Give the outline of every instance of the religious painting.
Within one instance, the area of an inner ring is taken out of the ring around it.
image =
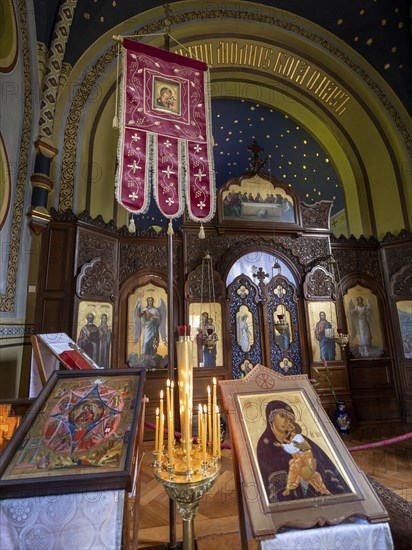
[[[255,366],[252,362],[247,359],[243,360],[245,361],[240,365],[241,374],[240,378],[244,378],[254,367]]]
[[[398,315],[400,330],[402,341],[403,347],[403,351],[405,359],[412,359],[412,300],[402,300],[396,302],[397,311]]]
[[[128,298],[128,328],[127,351],[127,361],[131,367],[166,368],[168,351],[167,326],[167,295],[165,289],[149,283],[137,288]]]
[[[189,323],[191,327],[191,335],[194,342],[192,364],[196,367],[214,367],[223,365],[222,317],[221,306],[218,302],[207,302],[197,303],[189,303]]]
[[[237,342],[243,353],[248,353],[250,350],[254,342],[254,335],[253,318],[252,313],[247,306],[243,305],[242,304],[236,314],[236,336]]]
[[[345,495],[355,492],[339,460],[328,443],[316,417],[313,412],[303,392],[295,391],[283,392],[238,396],[240,413],[245,422],[245,430],[258,477],[267,507],[286,501],[323,499],[332,496]]]
[[[275,223],[273,222],[292,223],[296,223],[295,208],[294,198],[282,187],[275,186],[272,182],[258,176],[242,180],[237,184],[231,184],[228,189],[223,191],[221,198],[223,205],[223,220],[230,220]]]
[[[54,371],[46,385],[1,458],[0,467],[0,485],[7,497],[31,493],[40,494],[43,489],[47,494],[109,489],[130,487],[133,466],[135,441],[138,425],[138,416],[143,395],[144,371],[139,369],[114,369],[107,371]]]
[[[76,341],[79,347],[97,363],[102,368],[111,368],[111,363],[112,322],[113,320],[113,307],[112,303],[98,302],[81,301],[78,308]]]
[[[352,355],[357,358],[376,358],[382,356],[384,351],[383,346],[383,341],[377,296],[370,289],[357,285],[347,290],[344,296],[344,302],[345,314],[347,319],[349,332],[349,348]]]
[[[293,369],[294,364],[292,360],[288,357],[284,356],[282,359],[279,363],[279,368],[282,369],[283,374],[287,374],[289,371],[289,370]]]
[[[165,78],[153,77],[153,109],[156,110],[166,111],[172,113],[180,114],[180,84],[173,81],[164,79]]]
[[[313,361],[318,362],[341,360],[341,352],[340,348],[335,342],[333,336],[338,330],[337,322],[336,307],[334,301],[317,301],[308,303],[308,310],[309,324],[311,332],[311,345]]]
[[[347,449],[331,423],[307,377],[302,375],[285,376],[258,364],[240,381],[231,380],[219,381],[225,407],[227,411],[236,454],[241,474],[244,501],[255,537],[275,532],[284,525],[308,528],[318,524],[333,524],[353,515],[365,516],[365,493],[373,492],[366,478],[362,478]],[[375,495],[375,504],[370,508],[380,516],[386,513]]]
[[[276,308],[273,312],[273,316],[275,331],[275,341],[278,346],[284,351],[288,350],[292,342],[291,320],[291,316],[289,310],[282,304],[278,304]]]

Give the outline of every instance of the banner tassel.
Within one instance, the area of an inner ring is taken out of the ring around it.
[[[134,234],[136,233],[136,229],[135,222],[133,217],[132,215],[129,222],[128,229],[129,233]]]
[[[167,235],[174,235],[174,232],[172,222],[170,219],[169,222],[167,231]]]
[[[204,229],[203,224],[201,224],[198,236],[198,238],[202,240],[205,239],[205,233]]]

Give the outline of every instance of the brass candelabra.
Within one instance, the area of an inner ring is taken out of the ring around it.
[[[167,430],[165,431],[164,390],[160,391],[160,400],[159,407],[156,411],[156,426],[153,468],[155,477],[164,487],[169,497],[175,501],[183,522],[183,550],[195,550],[194,526],[194,519],[198,509],[200,499],[212,486],[220,471],[221,448],[220,443],[220,415],[216,400],[216,379],[213,378],[212,392],[208,385],[207,405],[199,405],[197,418],[198,422],[198,438],[193,438],[192,428],[193,422],[193,389],[192,344],[190,337],[190,327],[182,325],[179,329],[179,338],[176,344],[177,352],[180,426],[181,426],[181,438],[175,441],[174,416],[174,381],[166,380],[166,414]],[[163,440],[166,431],[167,443]]]

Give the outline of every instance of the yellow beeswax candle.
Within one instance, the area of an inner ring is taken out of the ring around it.
[[[165,428],[165,415],[161,413],[160,418],[159,437],[159,455],[161,461],[163,454],[163,440]]]
[[[163,401],[163,390],[161,390],[160,393],[160,401],[159,416],[160,420],[159,433],[159,454],[162,455],[163,451],[164,429],[164,422]]]
[[[175,435],[174,420],[174,381],[171,381],[170,393],[171,411],[171,427],[172,439],[174,440]]]
[[[220,460],[221,456],[221,448],[220,429],[220,414],[219,407],[217,407],[217,455]]]
[[[168,439],[170,439],[171,425],[170,420],[171,416],[170,415],[170,381],[168,378],[166,385],[166,415],[167,423]]]
[[[203,424],[203,430],[202,434],[203,440],[203,445],[202,449],[203,455],[203,462],[206,463],[206,458],[207,458],[206,454],[207,450],[207,407],[208,406],[204,405]]]
[[[168,438],[168,448],[169,462],[170,466],[174,466],[174,456],[173,443],[173,439],[171,431],[169,429]],[[168,424],[171,425],[171,411],[169,414],[169,419]]]
[[[155,453],[159,452],[158,451],[159,435],[159,408],[156,408],[156,420],[155,439]]]
[[[203,405],[199,404],[198,409],[198,445],[201,445],[202,441],[202,406]]]
[[[207,386],[208,398],[208,403],[207,407],[208,415],[208,428],[209,446],[211,449],[212,445],[212,419],[211,398],[211,391],[210,386]]]

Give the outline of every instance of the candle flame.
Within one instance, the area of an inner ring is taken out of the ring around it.
[[[160,393],[160,399],[163,399],[163,390],[161,390]]]
[[[211,392],[210,387],[208,384],[207,389],[207,391],[210,395],[210,390]]]
[[[159,412],[160,412],[158,407],[157,409],[156,407],[156,416],[159,416]]]
[[[216,383],[216,379],[214,376],[213,381],[214,386]]]

